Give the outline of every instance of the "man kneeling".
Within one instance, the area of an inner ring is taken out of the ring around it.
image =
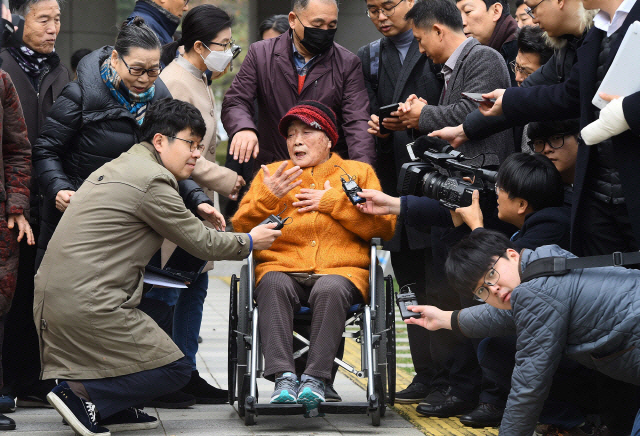
[[[513,244],[502,234],[486,230],[477,230],[452,249],[446,262],[446,273],[451,285],[460,293],[483,300],[488,304],[471,307],[460,311],[446,312],[432,306],[414,306],[411,311],[423,313],[420,319],[410,319],[408,323],[420,325],[430,330],[447,329],[458,330],[470,337],[517,335],[516,364],[512,374],[511,389],[500,428],[500,436],[533,434],[543,403],[551,386],[552,378],[563,355],[617,380],[640,386],[640,271],[616,267],[606,267],[570,270],[566,275],[540,277],[521,283],[521,274],[529,264],[538,259],[552,256],[575,257],[571,254],[555,245],[544,246],[534,250],[515,251]],[[635,421],[633,436],[640,434],[640,412]]]
[[[143,294],[143,278],[145,266],[167,238],[202,260],[243,259],[254,249],[267,249],[281,232],[272,230],[273,225],[256,227],[248,234],[219,233],[206,227],[186,208],[178,190],[178,181],[189,177],[202,150],[200,143],[205,134],[205,123],[199,111],[189,103],[166,99],[148,107],[142,129],[144,141],[91,174],[76,193],[53,235],[35,279],[34,317],[39,337],[43,379],[58,379],[63,381],[47,395],[47,399],[77,433],[86,436],[111,434],[105,426],[118,426],[121,431],[158,427],[157,420],[132,407],[164,394],[180,389],[190,380],[191,365],[171,339],[148,315],[137,309]]]

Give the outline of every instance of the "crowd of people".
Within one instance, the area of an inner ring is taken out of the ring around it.
[[[332,362],[343,353],[342,328],[349,307],[368,300],[369,239],[384,238],[398,286],[415,290],[420,317],[406,321],[415,375],[411,384],[394,395],[398,403],[414,404],[424,417],[457,417],[465,427],[500,427],[500,435],[640,435],[638,271],[619,262],[555,274],[526,274],[546,259],[633,252],[640,250],[640,208],[635,157],[640,141],[640,91],[626,96],[599,94],[608,104],[601,110],[592,104],[630,25],[640,17],[636,0],[518,0],[512,17],[507,0],[357,0],[381,36],[353,53],[335,42],[340,7],[336,0],[292,0],[291,9],[264,20],[220,106],[209,86],[228,72],[239,49],[233,38],[233,17],[212,3],[191,7],[188,0],[138,0],[110,46],[75,52],[69,72],[55,51],[63,4],[58,0],[12,0],[1,6],[6,29],[22,16],[24,31],[3,33],[0,78],[2,104],[0,222],[0,431],[17,428],[8,414],[18,407],[54,407],[77,434],[109,436],[111,430],[144,430],[159,426],[141,407],[186,408],[194,404],[225,404],[229,393],[202,379],[195,361],[212,260],[242,260],[255,251],[256,301],[265,362],[264,376],[275,382],[271,404],[303,403],[308,417],[317,416],[320,402],[342,400],[333,383],[337,367]],[[444,204],[425,190],[397,195],[403,165],[417,159],[406,145],[416,140],[442,153],[454,149],[467,164],[498,172],[489,192],[474,191],[469,205]],[[163,267],[178,247],[203,261],[196,278],[180,288],[155,287],[144,281],[145,266]],[[313,309],[308,357],[301,365],[293,361],[293,316],[303,305]],[[216,163],[219,121],[230,136],[225,166]],[[354,206],[341,186],[345,175],[357,182],[364,202]],[[288,221],[283,229],[262,222],[273,213]],[[224,214],[215,208],[220,196],[228,199]]]

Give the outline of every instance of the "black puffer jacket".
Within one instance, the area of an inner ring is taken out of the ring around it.
[[[38,246],[37,268],[62,214],[55,208],[55,197],[60,190],[77,191],[88,176],[102,165],[116,158],[141,140],[139,127],[133,115],[113,98],[100,75],[100,67],[103,61],[112,54],[113,47],[106,46],[86,56],[78,67],[78,80],[70,83],[65,87],[52,108],[37,140],[34,145],[33,162],[41,191],[44,197],[41,230]],[[180,191],[188,208],[195,209],[199,203],[210,201],[194,181],[187,180],[180,183]],[[164,98],[171,98],[171,94],[159,77],[155,82],[155,95],[153,101]]]

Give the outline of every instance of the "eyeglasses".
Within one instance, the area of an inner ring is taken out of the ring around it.
[[[369,18],[375,18],[379,17],[379,14],[382,13],[388,18],[394,15],[395,9],[398,5],[405,0],[400,0],[399,2],[392,6],[385,7],[381,8],[369,7],[366,13]]]
[[[533,8],[527,7],[525,8],[525,12],[533,19],[535,19],[535,16],[533,12],[544,0],[542,0],[536,4]]]
[[[184,0],[184,6],[187,6],[189,4],[190,0]]]
[[[502,191],[507,192],[504,189],[496,185],[495,186],[495,190],[496,196],[498,196],[500,191]]]
[[[147,69],[140,67],[135,66],[131,68],[124,59],[119,53],[118,55],[123,62],[126,67],[131,75],[136,77],[141,76],[147,73],[148,77],[157,77],[163,69],[158,67]]]
[[[496,264],[500,260],[501,256],[499,256],[485,275],[483,281],[483,285],[479,287],[473,292],[474,300],[484,302],[489,298],[490,292],[486,286],[492,286],[496,285],[500,278],[500,274],[498,272],[495,268]]]
[[[223,48],[225,52],[231,50],[232,48],[235,44],[235,40],[232,38],[228,41],[230,42],[224,43],[210,42],[210,44],[211,44],[223,47]]]
[[[570,133],[561,133],[545,139],[541,139],[529,140],[527,144],[537,153],[541,153],[545,150],[545,145],[548,144],[553,149],[558,149],[563,147],[564,143],[564,137],[573,135]]]
[[[200,144],[195,141],[183,139],[184,138],[174,137],[176,136],[164,135],[170,138],[177,139],[185,142],[189,144],[190,146],[190,150],[192,153],[197,149],[200,153],[204,152],[205,146],[204,144]]]
[[[515,73],[519,73],[527,77],[532,74],[532,71],[530,71],[526,69],[519,64],[514,60],[509,63],[511,70]]]

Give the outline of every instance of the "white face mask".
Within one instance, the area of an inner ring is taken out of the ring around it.
[[[206,66],[210,71],[215,72],[224,72],[227,67],[233,58],[233,54],[231,50],[225,51],[214,51],[210,50],[205,44],[202,45],[210,51],[209,55],[205,58],[201,56]]]

